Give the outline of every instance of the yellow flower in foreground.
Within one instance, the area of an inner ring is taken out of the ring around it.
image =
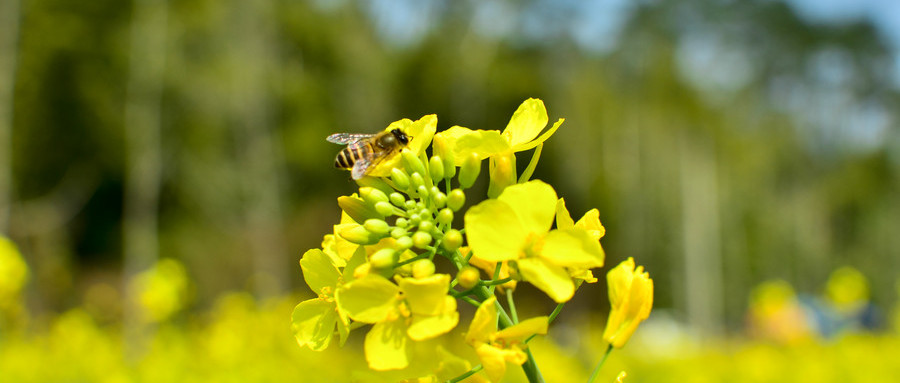
[[[535,334],[546,334],[549,321],[547,316],[532,318],[498,331],[498,315],[495,296],[491,296],[481,304],[477,310],[466,335],[466,342],[474,348],[490,380],[496,382],[501,380],[506,370],[506,361],[519,365],[524,364],[528,357],[523,350],[526,346],[525,339]]]
[[[633,258],[629,258],[608,272],[607,277],[611,309],[603,337],[605,341],[618,348],[622,348],[630,338],[640,323],[648,317],[652,307],[653,299],[653,283],[648,274],[643,271],[643,266],[638,266],[636,270]]]

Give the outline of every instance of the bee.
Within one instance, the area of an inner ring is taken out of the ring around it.
[[[349,145],[338,153],[335,159],[335,167],[341,169],[352,169],[352,179],[358,180],[367,174],[370,169],[374,169],[375,165],[397,153],[409,143],[410,139],[401,129],[395,129],[388,131],[384,131],[374,134],[360,134],[338,133],[328,136],[326,140],[333,143]]]

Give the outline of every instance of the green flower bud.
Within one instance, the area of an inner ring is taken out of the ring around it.
[[[444,179],[444,169],[443,164],[439,156],[432,156],[429,162],[429,169],[432,179],[436,181]]]
[[[447,198],[447,206],[454,211],[458,211],[462,208],[465,203],[465,193],[460,189],[455,189],[450,192]]]
[[[434,229],[434,225],[432,221],[429,221],[425,220],[427,221],[422,221],[418,226],[418,231],[429,233]]]
[[[370,232],[362,225],[353,225],[355,226],[347,227],[340,231],[339,235],[352,243],[363,245],[368,245],[376,243],[380,240],[380,236],[374,234]]]
[[[372,254],[369,258],[369,262],[371,266],[377,269],[385,269],[390,267],[394,265],[396,261],[395,257],[397,254],[395,250],[390,248],[384,248],[379,250]]]
[[[451,229],[444,234],[442,242],[442,246],[447,250],[452,252],[458,249],[462,245],[463,239],[462,235],[459,231],[455,229]]]
[[[390,231],[390,227],[386,221],[378,219],[369,219],[364,222],[364,226],[366,230],[373,234],[382,235],[386,234]]]
[[[409,189],[410,183],[409,176],[402,170],[398,168],[393,168],[391,171],[391,178],[395,186],[400,190],[404,191]]]
[[[416,201],[412,200],[407,200],[405,203],[405,207],[408,211],[416,209],[417,207]]]
[[[386,201],[380,201],[375,204],[375,210],[380,214],[384,216],[390,216],[395,213],[395,209],[393,205]]]
[[[374,218],[383,218],[372,206],[366,203],[363,199],[353,196],[342,196],[338,198],[338,204],[344,212],[346,212],[355,222],[363,222],[367,219]]]
[[[406,199],[403,194],[396,192],[392,192],[389,196],[390,201],[396,206],[400,208],[406,207],[405,206]]]
[[[406,228],[409,224],[408,220],[406,218],[400,217],[395,221],[395,226],[401,228]]]
[[[424,185],[420,185],[416,190],[420,197],[421,198],[427,198],[428,194],[428,190]]]
[[[414,245],[413,242],[412,238],[409,236],[404,236],[396,239],[396,243],[399,250],[405,250],[410,248]]]
[[[412,226],[417,227],[421,221],[421,218],[418,213],[410,215],[409,221],[409,225]]]
[[[412,263],[412,277],[419,279],[427,277],[433,275],[435,271],[435,265],[431,260],[427,259],[420,259]]]
[[[444,208],[439,211],[437,217],[437,221],[442,224],[448,225],[452,223],[454,216],[454,214],[452,210],[448,208]]]
[[[439,193],[441,192],[439,187],[435,186],[432,186],[429,190],[429,194],[433,197]]]
[[[437,208],[442,208],[446,205],[447,199],[447,195],[442,192],[438,191],[437,193],[432,196],[432,200],[435,204]]]
[[[411,151],[407,148],[402,150],[401,155],[404,162],[407,170],[409,174],[417,173],[424,174],[426,173],[424,165],[420,159]]]
[[[412,173],[410,177],[410,183],[411,187],[416,188],[420,187],[425,185],[425,181],[421,173]]]
[[[433,138],[432,145],[435,155],[442,159],[444,178],[450,178],[454,177],[456,173],[455,156],[453,151],[445,137],[437,135]]]
[[[377,204],[379,202],[388,202],[389,200],[385,193],[377,189],[370,187],[361,187],[359,190],[360,195],[368,204],[373,205]]]
[[[390,233],[391,237],[397,239],[401,237],[405,236],[409,233],[404,229],[398,227],[393,229]]]
[[[390,194],[394,190],[386,181],[379,177],[363,177],[355,182],[361,187],[371,187],[379,190],[385,194]]]
[[[479,270],[471,266],[465,266],[458,272],[457,277],[458,282],[460,286],[466,289],[470,289],[476,286],[480,280],[480,275]]]
[[[419,231],[413,234],[412,239],[414,246],[420,249],[424,249],[430,244],[432,240],[432,236],[428,233],[421,231]]]
[[[460,186],[465,189],[471,187],[480,174],[481,166],[481,161],[477,153],[471,153],[466,158],[460,170],[459,178]]]

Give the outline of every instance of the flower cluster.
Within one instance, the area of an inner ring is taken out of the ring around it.
[[[478,307],[464,337],[482,363],[472,368],[445,350],[439,352],[458,366],[466,365],[466,373],[440,368],[424,380],[485,379],[476,373],[482,370],[490,381],[500,381],[509,363],[521,366],[530,381],[541,381],[540,373],[526,347],[530,338],[545,333],[551,321],[582,284],[597,282],[591,270],[603,266],[606,257],[599,240],[606,234],[595,208],[575,221],[551,185],[531,178],[545,141],[562,125],[562,118],[547,129],[548,117],[542,100],[528,99],[519,107],[504,130],[473,130],[458,126],[436,133],[437,118],[432,114],[415,121],[405,119],[391,124],[386,130],[400,129],[413,139],[398,153],[372,167],[358,182],[359,192],[337,198],[344,214],[332,233],[325,236],[321,248],[307,251],[300,261],[303,276],[316,297],[299,303],[293,313],[292,329],[299,345],[315,350],[325,350],[336,334],[342,346],[351,331],[371,324],[364,342],[365,357],[371,370],[401,370],[410,366],[417,344],[446,334],[459,325],[458,301]],[[609,341],[621,347],[650,309],[653,284],[615,282],[617,296],[641,295],[620,305],[644,299],[637,317],[614,306],[610,319],[617,327]],[[518,317],[512,296],[518,282],[531,283],[559,305],[552,315],[526,319]],[[471,201],[471,188],[480,176],[483,160],[488,160],[489,178],[487,200]],[[529,164],[521,174],[517,174],[516,153],[534,149]],[[435,272],[441,260],[457,271],[448,273]],[[622,278],[610,271],[611,298],[613,282]],[[506,308],[497,298],[497,292],[506,296]],[[631,280],[647,281],[645,272]],[[632,285],[643,289],[629,294]]]

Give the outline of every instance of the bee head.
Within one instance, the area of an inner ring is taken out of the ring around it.
[[[399,142],[404,145],[408,144],[409,141],[412,137],[406,135],[402,130],[398,129],[395,129],[391,131],[391,132],[397,140]]]

